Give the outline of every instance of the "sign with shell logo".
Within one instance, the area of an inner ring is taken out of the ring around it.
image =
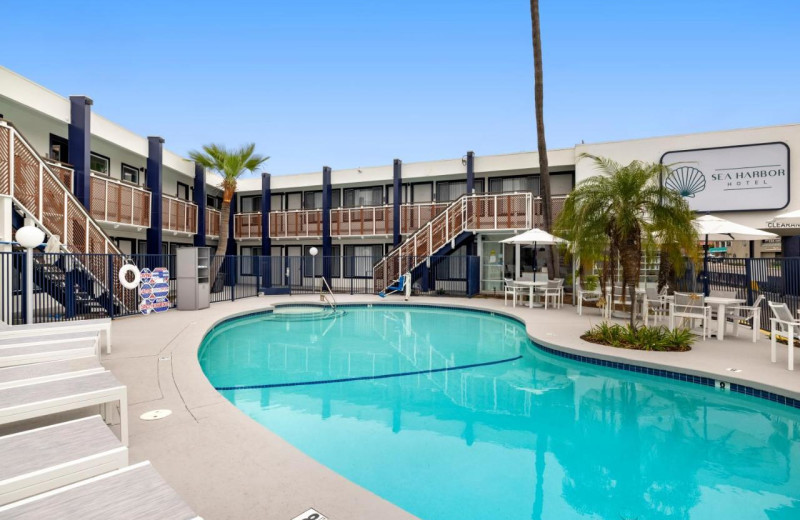
[[[139,309],[142,314],[148,314],[152,312],[164,312],[170,308],[169,295],[169,279],[170,277],[168,269],[163,267],[159,267],[152,270],[145,268],[141,270],[141,278],[139,290],[139,295],[141,299]]]

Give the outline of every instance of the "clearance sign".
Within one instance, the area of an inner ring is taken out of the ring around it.
[[[665,186],[681,193],[687,200],[692,209],[699,212],[733,211],[773,210],[785,208],[789,202],[789,148],[784,142],[745,145],[666,152],[661,159],[661,163],[667,165],[671,173],[661,180]]]

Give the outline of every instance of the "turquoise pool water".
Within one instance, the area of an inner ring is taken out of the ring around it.
[[[209,380],[222,394],[238,408],[309,455],[358,484],[425,520],[709,519],[785,520],[800,518],[800,413],[785,406],[712,388],[580,363],[542,352],[531,345],[521,325],[512,319],[484,313],[426,308],[376,306],[343,308],[343,313],[313,317],[262,314],[228,321],[207,334],[198,356]]]

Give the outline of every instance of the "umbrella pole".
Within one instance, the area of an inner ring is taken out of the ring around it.
[[[703,290],[705,296],[709,296],[710,290],[709,292],[708,262],[709,245],[708,240],[708,236],[706,233],[705,237],[704,254],[703,277]]]

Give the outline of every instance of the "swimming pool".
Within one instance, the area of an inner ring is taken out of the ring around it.
[[[454,519],[777,519],[800,518],[800,412],[789,407],[708,387],[576,362],[543,352],[531,344],[520,322],[490,313],[425,307],[376,305],[340,307],[340,312],[314,315],[264,313],[231,319],[215,327],[206,337],[197,355],[210,382],[238,408],[324,465],[425,520]]]

